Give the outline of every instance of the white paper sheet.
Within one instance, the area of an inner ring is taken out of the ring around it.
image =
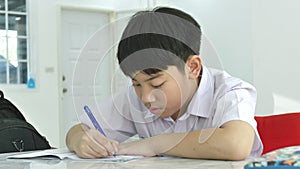
[[[9,156],[6,158],[11,159],[19,159],[38,158],[44,158],[49,159],[54,158],[63,160],[63,159],[82,160],[90,160],[98,162],[111,163],[115,163],[126,162],[143,158],[143,156],[129,156],[125,155],[111,156],[102,158],[92,159],[87,159],[79,158],[75,153],[71,152],[67,149],[50,149],[46,150],[36,151],[33,152],[15,155]]]

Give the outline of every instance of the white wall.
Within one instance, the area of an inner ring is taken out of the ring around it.
[[[150,4],[152,7],[154,3],[151,0],[149,0],[149,3],[147,0],[115,0],[114,3],[115,1],[114,5],[114,9],[117,10],[121,11],[128,10],[136,9],[147,8]],[[150,2],[151,1],[151,4]]]
[[[258,113],[264,114],[271,113],[272,109],[276,113],[295,111],[300,111],[300,92],[299,88],[300,84],[300,80],[299,76],[300,70],[299,66],[300,58],[300,50],[299,46],[300,32],[300,22],[299,18],[300,14],[300,1],[296,0],[279,0],[275,1],[269,0],[254,0],[252,8],[253,16],[253,41],[254,75],[254,82],[258,90],[260,109],[258,109]],[[274,109],[271,105],[270,107],[272,98],[274,98],[273,105],[274,103]]]

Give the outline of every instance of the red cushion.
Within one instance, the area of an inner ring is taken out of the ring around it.
[[[300,112],[298,113],[290,113],[277,115],[265,116],[256,116],[255,118],[258,124],[257,127],[259,133],[263,144],[264,145],[264,149],[262,154],[264,154],[271,151],[276,149],[285,147],[290,146],[300,145]]]

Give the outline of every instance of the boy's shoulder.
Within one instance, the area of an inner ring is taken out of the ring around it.
[[[208,80],[209,82],[213,83],[215,91],[216,90],[227,92],[236,89],[247,89],[254,90],[255,92],[255,87],[251,84],[237,77],[232,76],[228,73],[226,71],[212,68],[206,68],[207,72]]]

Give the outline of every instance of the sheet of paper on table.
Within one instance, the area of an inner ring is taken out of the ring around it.
[[[126,162],[143,158],[143,156],[129,156],[125,155],[111,156],[103,158],[91,159],[85,159],[78,157],[75,153],[71,152],[67,149],[47,149],[49,150],[44,150],[31,152],[22,154],[8,156],[7,158],[10,159],[21,159],[38,158],[49,159],[53,158],[55,159],[59,159],[63,160],[63,159],[82,160],[86,160],[99,162],[110,163],[115,163]]]

